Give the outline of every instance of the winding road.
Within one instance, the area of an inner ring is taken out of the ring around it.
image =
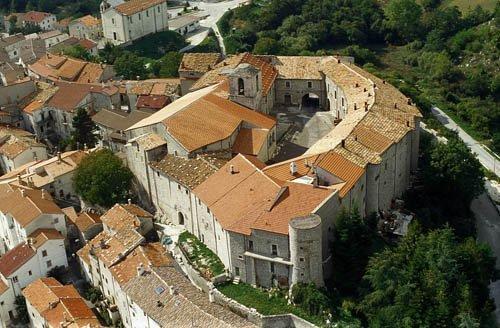
[[[460,127],[445,113],[440,109],[434,106],[431,109],[432,114],[446,127],[451,130],[457,131],[459,136],[464,142],[471,150],[472,152],[476,154],[478,159],[484,167],[493,172],[498,176],[500,176],[500,157],[493,155],[485,149],[483,145],[475,140]]]

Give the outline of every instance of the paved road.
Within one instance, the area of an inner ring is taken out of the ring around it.
[[[496,265],[497,269],[500,269],[500,215],[489,197],[484,193],[471,203],[471,209],[476,217],[477,233],[477,237],[479,241],[489,244],[493,252],[497,258]],[[497,323],[500,324],[500,279],[490,285],[490,294],[495,301],[496,305],[496,309],[495,314],[497,319]]]
[[[210,15],[205,19],[199,22],[202,27],[203,28],[188,36],[187,40],[191,45],[190,47],[197,45],[203,41],[207,36],[210,30],[213,29],[216,35],[223,54],[225,55],[225,48],[223,43],[222,38],[218,30],[216,23],[223,15],[227,10],[235,8],[248,1],[249,0],[228,0],[230,1],[225,1],[213,3],[193,1],[189,1],[191,7],[197,7],[204,12],[202,13]]]
[[[498,176],[500,176],[500,160],[496,158],[483,148],[483,146],[475,140],[461,128],[445,113],[437,107],[432,107],[431,109],[432,113],[443,125],[449,129],[453,130],[458,131],[459,136],[468,146],[472,152],[476,154],[481,164],[494,173]]]

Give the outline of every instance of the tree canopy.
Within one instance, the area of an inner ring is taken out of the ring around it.
[[[368,261],[372,245],[373,235],[369,228],[359,214],[358,209],[353,209],[350,213],[343,207],[341,212],[336,219],[335,224],[334,240],[331,246],[332,252],[333,273],[332,282],[332,286],[340,291],[343,295],[352,295],[356,292]]]
[[[121,76],[125,79],[132,79],[134,80],[138,78],[143,79],[147,78],[147,71],[145,68],[145,63],[144,59],[140,57],[136,54],[132,52],[124,51],[120,56],[115,59],[114,66],[117,75]]]
[[[123,164],[122,160],[115,155],[108,149],[102,149],[94,152],[85,157],[78,166],[74,178],[74,185],[76,193],[81,196],[83,200],[93,204],[109,207],[117,203],[124,202],[127,200],[133,176],[132,172]]]
[[[73,118],[72,125],[73,129],[71,142],[73,146],[79,145],[83,147],[85,145],[90,148],[94,147],[98,139],[98,135],[96,133],[97,127],[93,121],[85,108],[78,108],[76,114]]]
[[[452,231],[447,228],[422,234],[414,227],[396,248],[387,249],[370,260],[364,279],[368,282],[369,287],[362,300],[360,307],[366,316],[370,327],[438,327],[461,326],[466,322],[477,324],[493,310],[492,301],[489,297],[488,285],[495,275],[495,259],[487,246],[477,243],[472,237],[460,243],[455,238]]]

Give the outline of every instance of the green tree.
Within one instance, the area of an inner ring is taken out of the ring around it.
[[[415,0],[390,0],[384,9],[385,18],[385,23],[387,27],[394,31],[400,36],[402,40],[408,42],[413,40],[419,36],[421,32],[421,23],[422,9]]]
[[[140,80],[141,79],[145,79],[148,75],[145,68],[145,64],[144,59],[131,52],[126,51],[118,57],[116,59],[114,63],[114,68],[117,74],[125,79],[137,79],[138,76]]]
[[[428,188],[428,191],[444,199],[452,200],[453,203],[460,202],[468,204],[476,197],[484,191],[484,173],[481,165],[477,158],[461,140],[454,134],[449,134],[447,143],[435,143],[432,147],[430,152],[426,153],[424,175],[425,184]]]
[[[76,191],[85,201],[107,207],[109,207],[117,203],[126,201],[130,189],[133,176],[132,172],[123,164],[122,160],[107,149],[103,149],[92,153],[85,157],[78,166],[75,174],[73,183]]]
[[[159,61],[159,71],[158,73],[159,77],[167,78],[172,77],[177,77],[179,76],[178,72],[179,66],[183,56],[181,53],[171,51],[164,55]]]
[[[122,55],[123,51],[121,47],[116,46],[109,42],[106,42],[106,43],[103,49],[99,50],[99,57],[104,63],[111,64],[111,65],[115,63],[116,59]]]
[[[27,308],[26,301],[24,296],[21,295],[16,297],[15,302],[15,307],[17,315],[18,320],[22,323],[24,324],[28,324],[30,322],[29,315]]]
[[[464,324],[478,322],[489,315],[494,307],[489,295],[488,285],[495,276],[495,259],[488,246],[476,243],[474,239],[470,238],[461,243],[457,242],[451,229],[447,228],[423,234],[412,226],[407,236],[394,249],[387,249],[371,258],[364,278],[368,284],[368,289],[361,302],[360,309],[364,312],[370,327],[441,327],[460,326]]]
[[[94,58],[92,56],[85,48],[80,45],[75,45],[73,46],[67,46],[62,48],[61,51],[63,54],[74,58],[81,59],[87,61],[93,61]]]
[[[335,226],[334,240],[331,246],[332,252],[332,270],[333,268],[332,283],[333,287],[339,290],[342,294],[351,295],[355,294],[364,272],[366,265],[367,265],[373,238],[373,234],[360,216],[358,210],[354,208],[350,213],[343,207],[341,212],[336,219]]]
[[[76,114],[73,118],[72,125],[73,129],[72,136],[72,142],[73,146],[78,145],[86,145],[90,148],[94,147],[98,139],[96,132],[97,131],[97,127],[93,121],[85,108],[78,108]]]
[[[258,39],[255,45],[253,53],[257,54],[268,55],[274,55],[279,53],[280,49],[280,47],[279,42],[272,38],[268,37],[263,37]]]

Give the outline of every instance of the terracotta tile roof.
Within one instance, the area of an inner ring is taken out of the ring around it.
[[[251,110],[225,98],[219,93],[212,92],[202,97],[168,118],[164,122],[168,131],[183,147],[189,151],[193,151],[221,140],[226,139],[233,134],[243,121],[257,127],[269,130],[276,125],[276,120],[269,116]],[[168,110],[168,106],[163,110]]]
[[[32,147],[41,147],[45,148],[45,146],[35,140],[35,136],[28,132],[24,130],[19,129],[6,126],[0,124],[0,155],[3,155],[10,159],[13,159],[27,150],[32,149]]]
[[[145,240],[143,236],[138,233],[135,229],[127,228],[116,232],[113,236],[104,231],[98,234],[81,249],[77,253],[80,258],[86,263],[90,263],[90,256],[95,256],[98,258],[109,268],[122,259],[142,242]]]
[[[72,22],[78,22],[88,27],[96,26],[100,26],[101,24],[101,20],[91,15],[86,15],[75,20]]]
[[[3,213],[7,213],[15,219],[23,228],[44,214],[62,214],[61,209],[53,202],[51,197],[47,192],[43,192],[39,190],[35,190],[13,187],[3,187],[0,194],[0,211]]]
[[[239,153],[251,155],[258,155],[263,146],[267,141],[268,134],[268,130],[253,128],[241,128],[237,136],[234,144],[232,148],[234,153]]]
[[[77,227],[79,231],[84,232],[95,225],[99,225],[102,224],[99,214],[86,212],[76,213],[73,207],[63,208],[62,210],[72,224],[73,224]]]
[[[344,197],[352,188],[358,181],[364,173],[364,168],[357,165],[335,152],[331,151],[327,153],[320,155],[314,164],[316,166],[323,169],[328,172],[343,180],[345,183],[340,190],[339,195],[340,197]]]
[[[23,20],[29,22],[38,23],[42,22],[45,18],[52,15],[52,14],[44,12],[32,11],[30,11],[25,14],[24,15]]]
[[[26,243],[21,243],[3,255],[0,259],[0,272],[4,277],[8,277],[14,273],[22,266],[29,261],[32,257],[36,255],[35,250]]]
[[[76,82],[87,83],[97,83],[101,82],[104,71],[107,66],[102,64],[93,63],[62,56],[46,53],[46,55],[41,57],[37,61],[30,65],[28,65],[29,70],[42,77],[56,81],[60,79]]]
[[[85,98],[92,93],[100,93],[106,95],[119,92],[117,88],[113,86],[107,87],[109,86],[102,87],[101,85],[93,84],[76,83],[60,82],[56,83],[58,89],[50,99],[48,105],[62,110],[70,112],[74,111]]]
[[[298,158],[294,158],[289,160],[270,165],[262,169],[265,174],[274,179],[281,182],[280,184],[284,182],[293,180],[300,177],[310,174],[312,165],[314,164],[317,159],[319,155],[310,155],[308,156],[302,156]],[[297,173],[293,175],[291,173],[290,167],[291,162],[295,163],[297,169]]]
[[[103,224],[112,230],[116,232],[128,228],[138,228],[141,224],[140,218],[152,218],[152,214],[147,212],[138,206],[133,204],[115,204],[111,209],[101,216],[101,220]]]
[[[189,327],[193,325],[209,328],[249,328],[255,326],[228,309],[214,303],[210,303],[207,297],[195,287],[180,273],[173,267],[165,266],[163,267],[155,268],[150,272],[135,277],[128,282],[123,288],[125,292],[132,300],[136,304],[151,318],[162,327]],[[176,293],[172,295],[168,292],[171,286],[175,289]],[[162,305],[158,307],[158,301]]]
[[[80,39],[78,43],[81,46],[85,49],[88,50],[90,50],[96,47],[97,47],[97,43],[94,42],[88,39]],[[85,78],[86,76],[82,77]],[[95,67],[94,65],[93,67]]]
[[[58,21],[58,25],[62,27],[67,27],[72,20],[72,18],[70,17],[66,18],[65,18]]]
[[[188,71],[192,71],[202,73],[204,73],[214,68],[216,64],[220,61],[221,57],[220,53],[185,53],[180,64],[179,72]]]
[[[211,175],[217,171],[218,167],[214,166],[204,159],[200,157],[196,158],[186,158],[168,154],[158,161],[150,163],[151,167],[161,172],[192,190],[204,181]]]
[[[168,143],[166,141],[163,137],[155,133],[148,133],[129,140],[130,143],[135,143],[139,144],[140,147],[145,150],[151,150],[162,146]]]
[[[41,108],[43,108],[50,98],[58,91],[58,87],[50,84],[41,82],[36,82],[37,90],[32,94],[27,97],[21,101],[20,106],[24,112],[30,114]]]
[[[149,269],[148,260],[140,250],[141,249],[137,248],[132,251],[122,260],[113,265],[110,269],[111,273],[114,277],[121,287],[137,275],[137,267],[141,265],[146,269]]]
[[[116,11],[123,15],[132,15],[139,12],[143,11],[149,8],[166,2],[166,0],[132,0],[125,2],[113,8],[116,10]]]
[[[202,200],[204,204],[208,206],[223,229],[249,235],[252,229],[257,229],[282,234],[288,234],[288,222],[293,218],[309,214],[322,202],[334,192],[335,190],[296,183],[286,183],[282,186],[278,184],[268,177],[258,168],[241,155],[238,155],[194,190],[195,195]]]
[[[78,151],[70,151],[61,154],[61,158],[60,162],[57,156],[46,160],[33,163],[20,173],[23,185],[28,185],[31,183],[38,188],[51,184],[59,177],[75,170],[78,165],[89,153],[78,149]]]
[[[63,322],[69,327],[100,327],[99,321],[93,311],[89,308],[84,300],[72,285],[63,286],[58,281],[53,278],[40,278],[29,285],[22,291],[25,298],[48,323],[50,327],[59,327]]]
[[[319,56],[272,56],[272,63],[278,71],[278,78],[283,79],[292,79],[321,80],[323,79],[320,73],[322,64],[331,57]]]
[[[195,82],[191,88],[191,90],[195,90],[227,80],[227,77],[223,75],[224,71],[235,68],[240,64],[247,63],[257,68],[261,71],[262,83],[262,92],[264,96],[268,94],[273,85],[278,73],[278,71],[267,61],[257,56],[255,56],[249,53],[243,53],[226,59],[220,63],[216,65],[214,69],[206,73],[199,79]]]
[[[65,239],[63,235],[58,231],[54,229],[38,229],[28,236],[28,238],[31,238],[32,242],[32,246],[37,249],[43,245],[46,242],[50,240],[63,240]]]
[[[140,109],[144,108],[157,110],[161,109],[170,103],[170,98],[164,95],[163,96],[153,95],[146,96],[141,94],[138,98],[136,106],[139,110]]]

